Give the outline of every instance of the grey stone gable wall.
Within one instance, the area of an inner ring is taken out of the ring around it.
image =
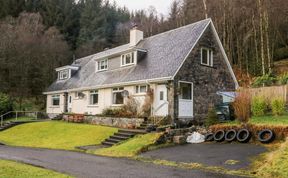
[[[193,82],[194,88],[193,94],[194,96],[193,100],[194,102],[194,115],[196,120],[201,120],[205,118],[207,114],[210,105],[214,105],[222,101],[221,97],[216,94],[217,91],[234,91],[236,86],[226,63],[224,57],[221,52],[220,47],[217,42],[216,38],[213,33],[211,25],[206,29],[203,35],[200,39],[179,71],[176,75],[174,80],[170,84],[170,95],[169,99],[172,104],[170,104],[170,114],[172,114],[176,119],[178,115],[178,99],[177,90],[179,81],[184,81]],[[205,47],[213,49],[213,67],[205,66],[201,64],[201,47]]]

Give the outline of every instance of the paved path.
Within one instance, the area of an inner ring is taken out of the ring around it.
[[[234,169],[247,168],[250,164],[250,158],[258,155],[266,151],[266,148],[261,146],[251,144],[247,144],[231,143],[232,144],[224,143],[204,143],[202,144],[188,144],[179,146],[169,147],[149,152],[142,154],[142,156],[157,159],[162,159],[166,160],[191,163],[192,162],[201,163],[205,165],[214,166],[219,166],[224,167],[228,169]],[[226,164],[224,163],[228,160],[234,160],[241,161],[236,164],[232,165]]]
[[[75,152],[54,150],[42,149],[26,148],[18,147],[0,146],[0,159],[5,159],[18,161],[42,167],[60,172],[77,177],[82,178],[181,178],[189,178],[193,177],[198,178],[229,178],[234,176],[224,175],[200,171],[201,170],[190,170],[178,169],[164,166],[160,166],[127,159],[120,159],[103,157],[97,156],[81,153]]]

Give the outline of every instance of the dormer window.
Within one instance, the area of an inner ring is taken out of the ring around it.
[[[126,53],[128,54],[121,55],[121,67],[131,65],[136,64],[136,52],[132,52],[130,53]]]
[[[96,64],[96,70],[99,71],[104,71],[108,69],[108,59],[104,59],[104,60],[97,61]]]
[[[69,78],[69,70],[61,70],[63,71],[59,71],[59,78],[58,76],[59,80],[64,80]]]

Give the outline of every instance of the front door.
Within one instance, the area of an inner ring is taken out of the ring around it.
[[[157,85],[156,90],[155,101],[156,99],[154,106],[154,115],[157,116],[167,116],[168,114],[168,105],[167,92],[167,88],[165,84],[161,85]]]
[[[179,96],[179,118],[192,118],[193,116],[193,83],[187,82],[179,82],[180,95]]]

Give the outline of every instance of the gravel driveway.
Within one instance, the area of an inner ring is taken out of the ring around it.
[[[82,178],[187,178],[193,177],[198,178],[231,178],[236,176],[231,176],[206,172],[198,170],[187,170],[157,165],[126,159],[110,158],[91,155],[77,152],[30,148],[0,146],[0,159],[5,159],[18,161],[42,167],[77,177]]]

